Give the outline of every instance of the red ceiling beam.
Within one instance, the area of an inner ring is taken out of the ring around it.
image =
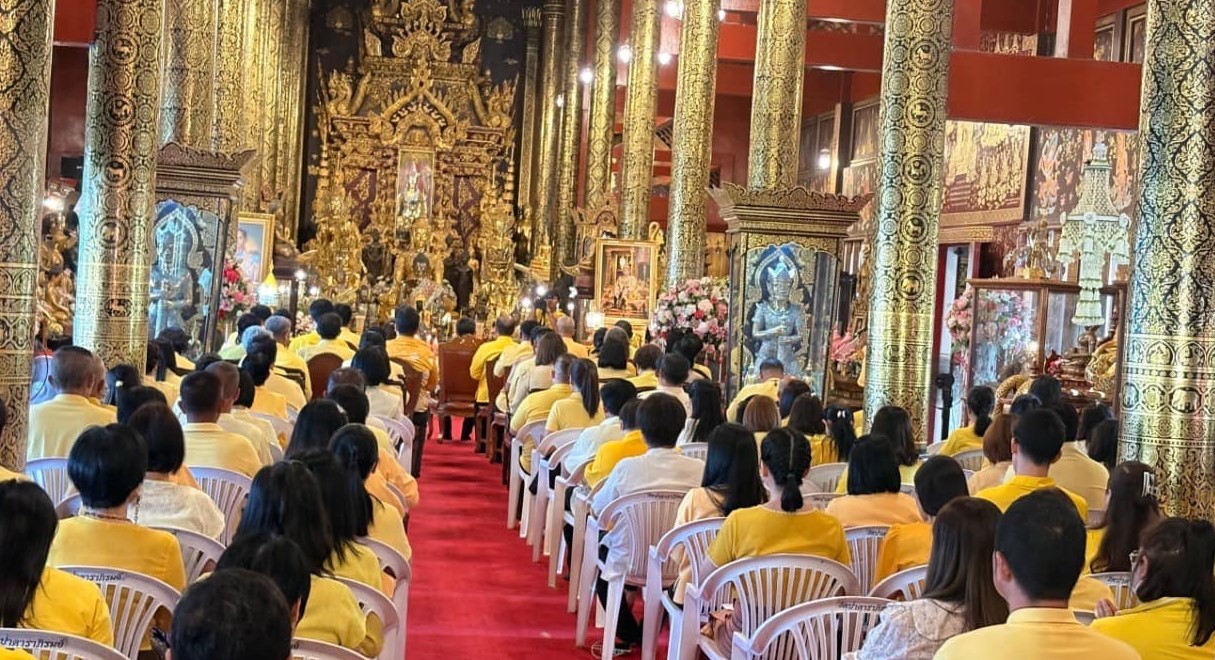
[[[1068,57],[1080,59],[1092,59],[1094,55],[1096,21],[1098,14],[1098,0],[1058,0],[1058,8],[1055,33],[1056,37],[1054,56],[1059,57]]]
[[[956,51],[951,56],[949,83],[949,117],[955,119],[1001,123],[1101,128],[1123,130],[1137,130],[1139,126],[1139,105],[1142,68],[1136,64]]]
[[[829,67],[842,70],[863,71],[881,71],[883,40],[881,36],[875,36],[819,31],[811,31],[806,38],[806,67]],[[752,63],[755,59],[757,36],[756,26],[733,24],[721,24],[718,48],[718,60],[724,62]]]
[[[1057,0],[982,0],[982,25],[985,30],[1030,34],[1047,32],[1048,17]]]
[[[835,20],[866,23],[883,23],[885,19],[885,0],[809,0],[807,13],[808,19],[821,20]],[[725,11],[751,14],[758,13],[760,0],[723,0],[721,6]]]
[[[54,25],[53,38],[56,45],[73,45],[86,46],[93,41],[95,29],[96,11],[96,0],[57,0],[54,15]]]

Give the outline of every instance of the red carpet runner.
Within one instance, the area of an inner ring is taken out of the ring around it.
[[[501,465],[491,465],[482,454],[474,454],[471,443],[436,444],[432,437],[425,448],[419,510],[410,520],[409,536],[414,552],[415,583],[411,586],[407,648],[409,660],[461,660],[477,658],[590,659],[589,651],[574,647],[575,616],[566,613],[567,582],[559,578],[557,590],[546,587],[546,562],[531,563],[531,550],[515,531],[505,529],[507,491],[501,484]],[[600,635],[593,625],[588,643],[597,641]]]

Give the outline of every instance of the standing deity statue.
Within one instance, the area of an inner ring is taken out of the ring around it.
[[[193,246],[191,242],[193,233],[182,213],[172,213],[155,230],[156,259],[150,273],[150,286],[149,325],[150,335],[154,337],[166,328],[175,327],[188,331],[187,323],[193,314],[193,304],[194,276],[189,267],[188,258]]]
[[[758,345],[753,362],[748,370],[748,378],[757,374],[760,363],[768,359],[777,359],[784,365],[785,373],[794,377],[802,377],[802,370],[798,354],[805,322],[803,308],[790,299],[792,291],[797,288],[799,277],[796,265],[782,253],[773,264],[760,273],[760,283],[763,296],[756,306],[752,320],[751,337]]]

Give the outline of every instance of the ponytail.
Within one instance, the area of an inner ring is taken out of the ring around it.
[[[853,448],[858,440],[853,425],[853,412],[846,406],[832,405],[827,407],[823,417],[830,422],[830,435],[835,445],[839,462],[847,462]]]
[[[373,433],[363,424],[349,424],[337,430],[330,442],[330,450],[336,457],[344,471],[346,478],[346,487],[352,502],[356,508],[355,517],[358,529],[363,530],[371,523],[374,516],[374,509],[371,497],[367,491],[364,483],[377,466],[379,455],[379,446]]]
[[[593,418],[598,414],[600,407],[600,395],[598,374],[596,364],[587,358],[575,360],[570,371],[570,380],[576,387],[581,395],[583,407],[589,417]]]
[[[967,408],[975,415],[974,428],[974,433],[981,438],[993,421],[991,416],[994,411],[997,396],[992,388],[985,385],[980,385],[971,388],[967,396]]]
[[[761,444],[761,459],[781,491],[781,510],[790,513],[799,511],[804,505],[801,487],[804,478],[810,467],[811,459],[810,446],[804,435],[795,430],[787,428],[779,428],[768,433]]]

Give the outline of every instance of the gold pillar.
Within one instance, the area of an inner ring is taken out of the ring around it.
[[[160,134],[161,143],[175,142],[207,150],[213,147],[212,141],[215,112],[215,84],[217,3],[213,0],[165,0],[165,59]]]
[[[1215,296],[1215,252],[1211,238],[1215,228],[1215,147],[1209,139],[1215,129],[1215,82],[1209,72],[1215,53],[1215,0],[1149,0],[1146,54],[1143,69],[1140,136],[1143,142],[1140,171],[1142,189],[1124,347],[1122,409],[1122,458],[1140,460],[1157,468],[1168,515],[1215,519],[1215,313],[1210,305]]]
[[[883,405],[899,405],[909,412],[919,439],[924,441],[927,420],[934,325],[933,308],[937,270],[938,233],[942,196],[948,71],[954,0],[889,0],[887,11],[879,134],[883,136],[879,160],[878,209],[876,237],[873,248],[874,272],[870,310],[865,397],[866,420],[870,420]]]
[[[705,267],[706,231],[717,59],[719,0],[686,0],[684,4],[674,116],[670,197],[670,214],[668,222],[666,287],[673,287],[689,279],[703,276]]]
[[[562,0],[545,0],[542,7],[540,123],[538,129],[539,139],[532,196],[533,218],[533,267],[538,271],[550,274],[555,260],[552,254],[552,243],[556,206],[560,124],[562,113],[556,99],[561,91],[563,52],[562,31],[564,7]]]
[[[0,392],[8,419],[0,439],[0,464],[15,470],[25,465],[29,394],[36,307],[35,299],[38,275],[38,241],[42,208],[52,44],[53,0],[11,0],[3,6],[6,19],[0,23],[0,38],[7,47],[0,53],[0,68],[7,72],[0,78],[0,106],[6,110],[0,126],[0,203],[0,363]]]
[[[657,103],[658,52],[660,44],[660,9],[658,0],[633,0],[630,40],[631,59],[629,64],[622,132],[622,155],[619,236],[627,240],[644,240],[648,230],[654,159],[654,137]]]
[[[146,358],[149,271],[153,254],[151,233],[155,217],[156,197],[155,183],[161,86],[160,78],[163,0],[98,0],[96,40],[90,51],[86,114],[83,189],[77,209],[80,219],[79,265],[74,323],[74,343],[93,350],[110,366],[120,363],[142,365]]]
[[[560,266],[574,262],[574,210],[577,200],[577,175],[583,117],[582,86],[580,79],[586,45],[586,0],[567,0],[566,7],[565,56],[563,76],[563,116],[559,148],[558,190],[554,217],[555,229],[554,233],[555,257],[552,261],[551,279],[555,280],[560,275]]]
[[[748,168],[748,184],[751,189],[786,188],[796,185],[804,70],[807,0],[761,0],[758,18],[756,59],[751,117]]]
[[[285,8],[283,0],[269,0],[264,3],[264,27],[262,32],[261,61],[267,63],[262,74],[260,97],[263,103],[261,129],[258,147],[260,159],[261,194],[272,198],[280,192],[277,184],[279,135],[280,127],[280,96],[279,91],[281,71],[278,65],[281,57]]]
[[[523,79],[521,146],[517,197],[521,213],[530,217],[533,194],[533,176],[535,168],[538,97],[538,73],[540,49],[540,12],[538,8],[529,7],[523,9],[523,20],[526,32],[524,72]]]
[[[308,0],[292,0],[285,5],[283,36],[285,40],[281,49],[279,119],[276,178],[277,189],[281,196],[281,210],[279,217],[290,235],[294,235],[298,220],[299,210],[300,177],[302,173],[303,147],[303,124],[304,82],[308,35]]]
[[[241,210],[259,211],[262,186],[260,155],[265,118],[264,95],[266,70],[260,66],[247,67],[243,106],[245,137],[244,145],[258,151],[258,161],[246,171],[245,179],[246,183],[242,191]],[[245,12],[245,37],[244,51],[249,61],[263,62],[264,52],[264,36],[267,14],[267,0],[249,0]]]
[[[595,0],[593,78],[589,112],[587,162],[585,171],[584,206],[594,208],[602,204],[603,196],[611,191],[612,148],[615,134],[615,123],[617,48],[619,39],[620,0]]]
[[[218,0],[218,15],[214,99],[214,143],[217,150],[227,152],[238,151],[247,145],[244,107],[246,88],[246,71],[253,68],[248,65],[249,55],[246,50],[246,10],[252,11],[250,0]]]

